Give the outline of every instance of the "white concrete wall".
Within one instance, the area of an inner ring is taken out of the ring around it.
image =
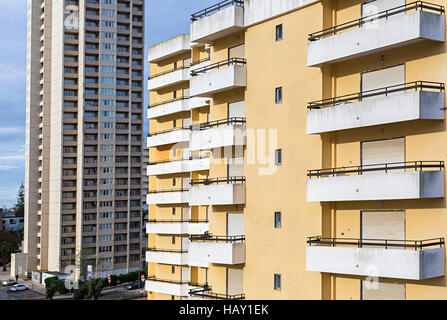
[[[197,108],[205,106],[209,106],[210,102],[210,99],[208,98],[204,98],[197,97],[193,98],[190,98],[189,101],[189,107],[191,110]]]
[[[247,83],[246,77],[247,79],[246,65],[232,65],[216,69],[191,77],[190,82],[190,97],[211,97],[217,93],[230,90],[237,88],[246,87]]]
[[[198,43],[212,43],[214,40],[225,37],[233,33],[235,33],[244,29],[244,8],[237,6],[231,6],[200,19],[191,23],[190,28],[191,41]]]
[[[162,145],[176,143],[181,142],[185,142],[189,141],[190,137],[190,130],[186,129],[179,129],[181,130],[176,130],[169,132],[155,135],[147,138],[147,146],[148,148]]]
[[[245,243],[224,243],[202,242],[191,242],[188,251],[188,262],[190,266],[206,267],[207,269],[209,263],[214,263],[231,265],[236,264],[241,264],[245,263]]]
[[[148,119],[158,118],[159,117],[168,115],[184,111],[188,111],[190,109],[189,104],[189,99],[181,99],[183,100],[179,100],[161,105],[154,107],[148,109]]]
[[[306,270],[331,273],[392,278],[418,280],[436,277],[443,276],[445,272],[445,257],[444,248],[427,249],[422,251],[397,249],[372,248],[340,247],[311,246],[307,246],[306,251]]]
[[[410,43],[427,39],[438,41],[445,41],[445,16],[427,12],[418,11],[406,14],[402,14],[393,16],[388,19],[379,19],[376,27],[369,25],[360,28],[344,32],[315,41],[308,43],[308,66],[318,66],[324,63],[337,62],[350,58],[367,54],[372,53],[385,48],[402,46]]]
[[[231,184],[193,186],[190,189],[190,198],[189,202],[190,206],[201,205],[226,205],[241,204],[245,204],[245,198],[246,194],[245,183]]]
[[[207,150],[221,147],[230,146],[242,146],[246,144],[246,130],[245,125],[229,125],[227,126],[217,127],[205,130],[197,131],[192,131],[191,135],[190,146],[190,151]]]
[[[147,166],[147,175],[151,176],[152,175],[160,175],[177,173],[186,172],[196,171],[209,170],[210,162],[210,158],[203,158],[201,159],[197,159],[180,161],[176,161]]]
[[[188,203],[189,201],[189,193],[190,192],[187,191],[183,192],[175,192],[155,193],[151,193],[147,195],[147,199],[146,201],[148,205],[153,204],[163,204],[184,203]]]
[[[396,172],[390,171],[387,173],[383,172],[379,172],[371,174],[314,178],[307,180],[307,191],[306,198],[308,202],[317,201],[345,201],[368,200],[416,199],[444,197],[444,171],[420,171]]]
[[[188,234],[188,223],[147,223],[146,226],[146,231],[147,233],[160,234]]]
[[[254,24],[262,22],[268,19],[270,19],[300,8],[321,1],[319,0],[253,0],[245,0],[244,3],[245,10],[244,15],[245,26],[248,27]]]
[[[190,50],[190,38],[189,34],[183,34],[178,36],[160,43],[153,46],[149,47],[148,52],[148,59],[150,63],[153,63],[163,59],[169,58],[170,57]]]
[[[147,251],[146,254],[146,262],[157,263],[165,264],[178,265],[187,265],[188,263],[188,253],[163,252]]]
[[[153,292],[170,295],[181,296],[188,296],[188,292],[189,286],[188,284],[179,284],[157,281],[147,279],[145,282],[145,291]]]
[[[374,99],[370,99],[359,102],[345,104],[319,109],[309,110],[307,113],[307,134],[315,134],[340,130],[407,121],[419,119],[444,119],[444,93],[438,92],[429,92],[404,92],[390,96],[380,96]]]
[[[153,90],[157,90],[170,86],[184,82],[189,81],[190,76],[190,72],[189,68],[185,68],[174,71],[165,74],[148,80],[148,90],[152,91]]]

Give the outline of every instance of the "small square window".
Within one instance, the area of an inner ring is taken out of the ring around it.
[[[177,97],[177,91],[173,91],[173,98],[176,99]]]
[[[281,166],[282,164],[282,149],[276,149],[275,152],[275,165],[277,166]]]
[[[281,24],[276,26],[276,34],[275,32],[276,37],[276,41],[279,41],[283,39],[283,25]]]
[[[173,273],[171,274],[175,274],[175,266],[172,266],[171,272]]]
[[[173,120],[173,128],[176,128],[177,122],[176,120]]]
[[[172,237],[172,244],[175,244],[175,237]]]
[[[282,87],[277,87],[275,90],[275,103],[277,104],[282,103]]]
[[[281,290],[281,275],[279,274],[274,274],[274,290]]]
[[[172,208],[172,215],[175,215],[176,213],[176,208]]]
[[[274,227],[277,228],[281,228],[282,226],[282,218],[281,211],[280,213],[279,211],[274,213]]]

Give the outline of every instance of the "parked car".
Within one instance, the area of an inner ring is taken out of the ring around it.
[[[8,279],[6,280],[5,280],[2,282],[2,286],[9,286],[17,284],[16,280],[12,279]]]
[[[141,281],[136,281],[127,287],[128,290],[132,290],[140,288],[144,288],[144,281],[139,280]]]
[[[16,284],[11,287],[9,291],[14,292],[24,291],[29,289],[26,285],[20,284]]]

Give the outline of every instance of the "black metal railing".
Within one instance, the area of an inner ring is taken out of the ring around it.
[[[225,236],[215,236],[211,234],[207,233],[206,233],[202,235],[192,235],[189,237],[191,242],[192,241],[210,242],[214,242],[218,243],[220,242],[229,243],[237,243],[244,242],[245,240],[245,235]]]
[[[191,219],[187,220],[179,219],[171,219],[169,220],[148,220],[148,223],[209,223],[209,220],[203,219],[202,220],[198,219]]]
[[[151,162],[148,163],[149,166],[154,165],[169,163],[184,161],[196,160],[205,159],[209,159],[209,154],[207,155],[196,157],[190,157],[177,159],[163,160]]]
[[[203,18],[221,10],[225,8],[233,5],[243,7],[244,5],[244,1],[242,0],[226,0],[218,3],[205,9],[199,11],[191,15],[191,21],[195,21],[199,19]]]
[[[168,100],[153,104],[149,105],[148,108],[149,109],[159,106],[174,102],[182,100],[185,100],[191,98],[188,96],[183,96],[181,97],[175,98]]]
[[[416,250],[422,250],[428,247],[443,247],[445,242],[443,237],[439,238],[428,239],[422,240],[400,240],[378,239],[369,239],[347,238],[333,238],[318,236],[308,237],[307,244],[310,246],[330,246],[334,247],[339,245],[342,246],[355,246],[359,248],[371,246],[378,247],[384,247],[385,249],[392,248],[408,248]]]
[[[225,125],[225,126],[237,124],[243,125],[246,124],[246,118],[242,117],[231,117],[233,118],[229,118],[212,121],[198,124],[191,125],[191,130],[196,130],[196,131],[200,130],[204,130]]]
[[[308,39],[310,42],[315,41],[327,36],[332,36],[338,33],[363,26],[365,24],[376,20],[385,19],[401,13],[406,13],[410,11],[424,11],[435,12],[439,14],[444,14],[445,11],[443,6],[422,1],[416,1],[411,3],[410,3],[390,9],[354,20],[332,27],[313,33],[309,34]]]
[[[181,188],[177,188],[175,189],[170,189],[152,190],[148,191],[148,194],[168,193],[179,192],[188,192],[189,190],[190,189]]]
[[[191,296],[204,298],[218,300],[245,300],[245,294],[229,295],[228,294],[214,293],[211,291],[212,289],[211,287],[206,285],[201,288],[191,289],[189,291],[189,295]]]
[[[201,59],[197,61],[191,62],[190,65],[191,67],[205,62],[208,61],[210,61],[210,56],[207,57],[202,59]]]
[[[415,81],[399,85],[396,85],[374,89],[352,94],[310,102],[308,104],[307,108],[311,110],[314,109],[320,109],[325,107],[329,107],[341,104],[348,103],[359,102],[366,98],[374,97],[379,96],[387,96],[391,94],[399,92],[416,91],[426,91],[433,90],[443,92],[445,91],[445,87],[444,83],[425,81]]]
[[[167,70],[167,71],[162,72],[152,75],[151,74],[148,78],[148,80],[151,80],[158,77],[174,72],[180,70],[189,69],[189,67],[187,66],[183,66],[179,67]]]
[[[227,177],[210,178],[198,179],[193,179],[189,182],[191,186],[202,185],[206,185],[227,184],[236,184],[245,183],[247,179],[243,176],[229,176]]]
[[[148,137],[150,137],[162,134],[173,132],[181,130],[190,130],[191,128],[191,126],[182,127],[184,126],[180,127],[164,130],[156,132],[150,133],[149,132]]]
[[[322,169],[308,170],[307,176],[311,178],[314,177],[331,176],[352,174],[356,174],[360,175],[365,172],[384,171],[386,172],[394,170],[409,170],[422,171],[431,169],[444,170],[444,161],[412,161],[410,162],[400,162],[380,164],[375,164],[343,167]]]
[[[157,248],[151,247],[153,248],[148,248],[147,251],[151,252],[155,252],[172,253],[188,253],[188,251],[187,250],[179,249],[163,249]]]
[[[230,58],[216,63],[210,64],[211,65],[195,69],[190,72],[191,76],[195,76],[201,73],[205,73],[211,70],[218,69],[232,65],[245,65],[246,63],[246,59],[244,58]]]
[[[159,278],[155,276],[151,275],[153,276],[150,276],[146,279],[148,280],[160,282],[176,284],[189,284],[189,282],[188,281],[178,280],[165,279]]]

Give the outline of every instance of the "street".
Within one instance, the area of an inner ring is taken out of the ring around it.
[[[11,288],[9,287],[3,287],[3,285],[0,289],[0,300],[40,300],[45,299],[44,295],[31,290],[27,290],[19,292],[12,292],[8,294],[7,291]]]

